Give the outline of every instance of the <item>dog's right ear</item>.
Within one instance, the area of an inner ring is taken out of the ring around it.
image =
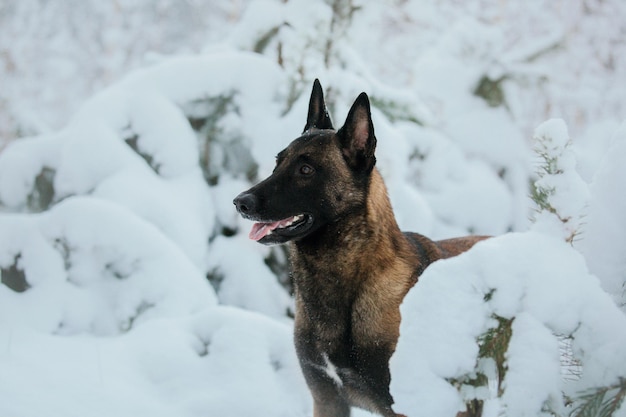
[[[323,129],[333,129],[332,122],[327,111],[324,99],[322,87],[318,79],[315,79],[312,90],[309,105],[307,120],[303,133],[312,128]]]

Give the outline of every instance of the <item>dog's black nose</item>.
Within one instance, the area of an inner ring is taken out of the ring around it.
[[[234,199],[233,203],[236,207],[238,212],[244,214],[248,214],[252,213],[256,211],[258,201],[257,197],[253,194],[249,193],[242,193]]]

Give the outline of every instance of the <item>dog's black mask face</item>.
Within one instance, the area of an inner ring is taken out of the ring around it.
[[[364,207],[370,175],[375,163],[374,151],[376,144],[367,96],[363,92],[354,103],[342,128],[335,132],[326,109],[320,84],[316,79],[312,91],[307,121],[303,134],[277,155],[276,167],[268,178],[235,198],[234,203],[239,213],[245,218],[256,222],[250,233],[250,238],[264,244],[277,244],[306,238],[331,223],[340,222],[343,216]]]

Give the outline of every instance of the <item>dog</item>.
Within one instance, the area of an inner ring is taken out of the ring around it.
[[[295,346],[300,365],[314,401],[314,417],[349,417],[352,405],[386,417],[400,417],[392,409],[393,399],[389,389],[390,380],[389,361],[395,349],[399,334],[401,301],[427,266],[437,260],[454,256],[467,250],[485,236],[475,236],[435,241],[416,233],[403,233],[396,222],[383,180],[375,165],[375,138],[368,95],[362,92],[354,102],[340,130],[334,129],[326,107],[321,84],[315,79],[311,94],[306,125],[302,134],[277,155],[274,171],[269,177],[236,197],[234,203],[238,212],[245,218],[256,222],[249,233],[251,239],[266,245],[288,243],[295,298]]]

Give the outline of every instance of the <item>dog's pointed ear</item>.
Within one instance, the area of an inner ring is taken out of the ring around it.
[[[373,169],[376,159],[374,154],[376,146],[376,139],[374,133],[373,123],[371,117],[370,103],[366,93],[361,93],[355,101],[349,112],[344,125],[337,133],[342,149],[344,157],[350,166],[354,169],[369,172]]]
[[[303,131],[304,132],[312,128],[323,129],[333,129],[332,122],[326,108],[322,87],[318,79],[315,79],[313,86],[309,103],[309,107],[307,121]]]

